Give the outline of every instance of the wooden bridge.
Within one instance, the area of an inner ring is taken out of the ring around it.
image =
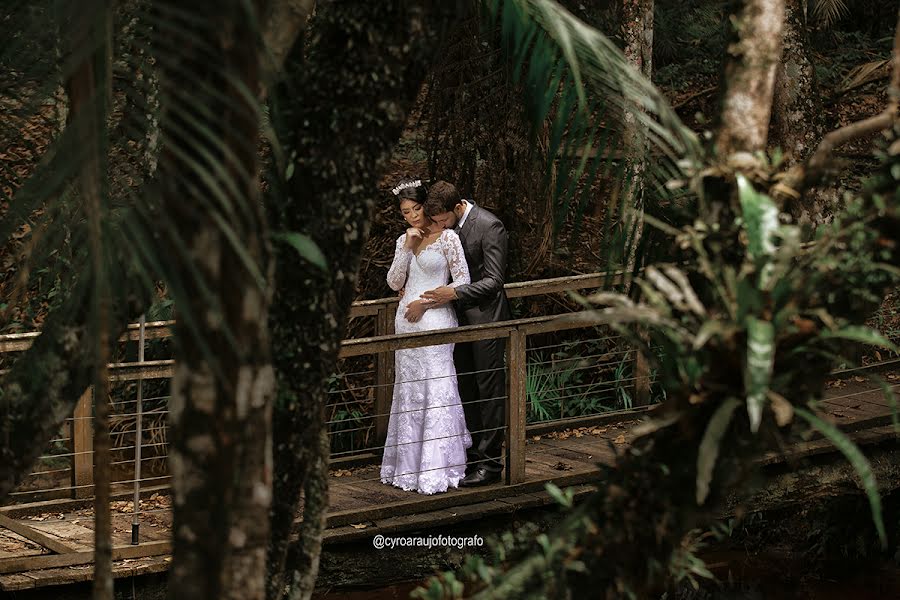
[[[597,484],[598,464],[610,464],[631,440],[631,429],[648,411],[653,377],[640,357],[589,319],[561,319],[561,315],[546,315],[492,324],[402,336],[393,334],[395,298],[356,303],[352,315],[357,320],[371,319],[367,330],[375,335],[344,341],[342,351],[343,374],[334,390],[333,415],[362,396],[370,414],[350,422],[332,418],[333,451],[326,545],[356,540],[370,541],[375,534],[417,531],[553,503],[544,486],[549,482],[585,493]],[[432,496],[413,494],[380,483],[378,458],[389,412],[394,350],[489,338],[506,339],[508,375],[505,482],[482,488],[453,490]],[[0,507],[0,591],[11,592],[91,580],[93,552],[91,393],[86,393],[53,446],[66,452],[50,451],[13,497],[14,504]],[[140,438],[124,428],[113,451],[121,453],[113,488],[114,572],[118,578],[166,571],[169,565],[171,515],[167,475],[164,469],[165,425],[158,422],[166,396],[142,395],[143,388],[163,389],[174,368],[171,358],[144,360],[140,353],[130,352],[142,358],[110,365],[111,382],[128,392],[116,396],[119,413],[138,423]],[[864,446],[896,444],[897,437],[891,424],[891,409],[880,388],[851,373],[838,374],[820,408]],[[510,298],[524,298],[609,285],[611,277],[597,274],[508,285]],[[131,326],[122,340],[124,357],[129,343],[169,338],[170,322]],[[785,455],[764,457],[764,464],[833,451],[824,440],[817,439],[791,448]],[[0,354],[26,350],[36,333],[0,337]],[[557,389],[535,390],[536,374],[569,373]],[[558,347],[575,345],[588,339],[598,354],[559,355]],[[600,406],[595,413],[570,416],[565,407],[575,397],[584,406]],[[536,405],[554,401],[553,418],[541,420]],[[598,381],[585,377],[574,384],[571,374],[579,369],[604,376]],[[136,515],[141,524],[141,543],[131,544],[132,523]],[[563,385],[580,386],[578,394],[561,394]],[[883,376],[900,386],[900,376],[890,372]],[[146,428],[139,425],[150,415],[158,420]],[[132,500],[136,487],[141,502],[136,507]],[[890,360],[874,367],[890,369]],[[156,467],[140,468],[144,461]]]

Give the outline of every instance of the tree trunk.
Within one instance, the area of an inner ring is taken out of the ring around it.
[[[823,136],[825,128],[823,108],[818,88],[808,40],[804,3],[799,0],[785,0],[785,18],[783,56],[776,78],[774,91],[769,146],[780,148],[784,154],[785,166],[790,167],[805,160],[812,152]],[[819,188],[805,191],[803,198],[787,207],[800,222],[824,223],[833,212],[837,199],[837,190]]]
[[[637,248],[643,235],[644,187],[645,157],[647,148],[646,134],[637,123],[636,116],[627,111],[624,117],[625,123],[623,148],[625,149],[626,173],[630,174],[622,179],[626,188],[622,194],[623,227],[625,227],[626,253],[624,268],[629,273],[633,273],[637,265]],[[625,44],[623,50],[625,57],[650,81],[652,74],[654,0],[624,0],[622,6],[622,33]]]
[[[652,71],[653,34],[654,24],[654,0],[622,0],[622,34],[624,42],[623,54],[641,73],[650,78]]]
[[[113,600],[112,553],[112,535],[110,505],[110,454],[108,372],[107,366],[110,354],[109,316],[110,312],[110,284],[106,267],[103,226],[107,219],[106,157],[108,132],[106,123],[111,97],[111,8],[105,0],[92,0],[81,4],[73,12],[69,6],[64,16],[70,38],[67,53],[69,58],[82,56],[65,83],[70,102],[68,127],[72,128],[84,151],[84,162],[78,184],[81,203],[88,225],[90,268],[94,278],[91,293],[90,327],[94,357],[94,413],[93,430],[95,545],[93,596],[94,600]]]
[[[169,581],[170,597],[260,600],[265,597],[265,559],[269,533],[268,512],[271,501],[271,402],[275,383],[268,338],[269,283],[266,277],[269,261],[265,220],[260,203],[257,178],[259,111],[246,92],[259,90],[260,56],[257,40],[258,5],[240,0],[183,2],[169,0],[159,3],[167,18],[187,17],[169,30],[168,48],[178,48],[178,53],[159,51],[162,117],[160,124],[162,150],[159,165],[163,209],[173,225],[164,233],[163,243],[188,250],[176,258],[176,276],[185,296],[180,302],[176,334],[178,352],[171,396],[170,465],[174,494],[173,565]],[[217,177],[201,177],[208,163],[222,165]]]
[[[765,151],[772,105],[775,76],[781,59],[782,37],[785,7],[784,0],[744,0],[739,11],[731,11],[736,17],[731,21],[736,29],[730,46],[724,73],[725,87],[715,144],[720,157],[724,158],[735,152],[750,152]]]
[[[315,0],[270,0],[269,9],[265,19],[263,38],[264,44],[268,54],[266,58],[271,72],[276,73],[281,71],[288,54],[306,25],[315,6]]]
[[[287,132],[281,141],[287,156],[294,150],[297,155],[283,192],[271,195],[270,217],[274,230],[308,235],[322,251],[329,267],[324,271],[285,246],[279,249],[276,290],[271,321],[278,379],[274,426],[275,481],[269,566],[269,599],[310,597],[315,583],[327,502],[328,439],[325,412],[325,382],[335,369],[339,345],[345,330],[349,308],[354,298],[360,259],[377,193],[378,175],[400,135],[442,32],[456,13],[454,3],[338,1],[320,3],[311,25],[311,45],[307,57],[297,45],[287,60],[285,82],[272,92],[277,131]],[[302,491],[304,497],[303,520],[300,525],[296,564],[285,565]]]
[[[782,60],[777,72],[773,96],[772,117],[770,132],[770,146],[781,147],[786,165],[791,166],[805,159],[814,149],[824,132],[824,125],[821,99],[819,95],[814,66],[809,48],[806,20],[802,0],[785,0],[785,19]]]

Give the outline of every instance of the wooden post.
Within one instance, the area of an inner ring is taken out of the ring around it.
[[[650,369],[649,362],[640,348],[636,347],[632,350],[635,354],[633,373],[634,382],[633,387],[633,407],[646,406],[650,403]],[[649,344],[649,339],[645,332],[641,330],[640,334],[642,339]]]
[[[375,424],[376,440],[379,445],[383,445],[386,439],[393,388],[394,378],[394,352],[381,352],[376,355],[376,376],[375,407],[376,413]],[[395,331],[394,325],[396,305],[392,305],[380,307],[376,316],[375,329],[375,336],[390,335]]]
[[[506,484],[522,483],[525,479],[526,394],[526,344],[527,336],[521,329],[517,328],[510,332],[507,342],[507,361],[508,385],[506,414],[507,418],[506,443],[507,454],[506,459]]]
[[[93,491],[93,487],[78,487],[80,486],[93,486],[93,426],[92,422],[93,410],[93,386],[89,386],[82,395],[77,404],[74,411],[71,432],[73,457],[72,466],[72,474],[73,498],[81,498],[90,497]]]

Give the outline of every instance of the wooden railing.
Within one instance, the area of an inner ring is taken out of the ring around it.
[[[507,482],[514,484],[523,480],[525,463],[524,454],[526,430],[526,352],[528,335],[593,326],[589,319],[560,319],[566,315],[546,316],[403,335],[394,334],[394,320],[398,303],[397,297],[353,303],[350,318],[375,317],[374,337],[343,340],[340,352],[341,358],[372,354],[376,357],[375,382],[375,432],[379,445],[384,441],[390,409],[394,373],[393,352],[399,349],[416,348],[430,345],[502,338],[506,340],[508,389],[506,411]],[[90,495],[93,482],[92,390],[88,389],[77,402],[71,425],[72,475],[72,494],[79,497]],[[596,273],[592,274],[508,284],[505,289],[509,298],[517,298],[596,288],[621,282],[621,273]],[[174,360],[149,361],[109,364],[110,380],[119,382],[151,379],[170,378],[174,371]],[[40,332],[0,335],[0,353],[26,351]],[[145,323],[143,335],[145,340],[171,338],[173,320]],[[119,342],[138,341],[141,333],[139,324],[130,324]],[[649,386],[649,378],[636,376],[635,381],[635,397],[645,396],[639,388]],[[638,357],[635,367],[636,373],[645,372]]]
[[[623,280],[623,271],[596,273],[511,283],[504,286],[507,297],[511,299],[598,288],[621,284]],[[383,442],[386,436],[394,376],[394,362],[393,351],[406,346],[389,347],[385,346],[371,352],[360,352],[359,354],[374,353],[376,357],[375,407],[376,411],[375,434],[379,443]],[[394,334],[395,315],[399,301],[398,296],[355,302],[351,307],[350,318],[375,317],[374,338],[366,338],[367,343],[380,338],[386,340]],[[501,327],[497,331],[507,331],[501,323],[489,326],[481,326],[470,331],[480,332],[488,336],[483,338],[471,337],[462,341],[502,337],[507,335],[492,335],[494,326]],[[641,375],[640,383],[634,391],[637,398],[648,398],[649,378]],[[364,340],[345,340],[341,356],[352,356],[348,349]],[[646,375],[647,369],[645,359],[638,355],[635,371]],[[449,338],[445,341],[432,343],[449,343]]]
[[[600,318],[586,313],[581,313],[575,318],[558,315],[528,318],[488,324],[465,326],[451,329],[403,334],[386,335],[345,341],[340,352],[341,358],[373,354],[382,355],[403,349],[411,349],[440,344],[459,343],[500,338],[505,339],[507,372],[506,419],[506,480],[509,485],[524,481],[525,469],[526,416],[527,394],[526,386],[527,374],[527,338],[532,335],[596,326]],[[649,378],[640,384],[649,386]],[[387,412],[378,410],[379,417]]]

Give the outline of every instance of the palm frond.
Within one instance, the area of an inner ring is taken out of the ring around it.
[[[262,113],[254,90],[243,89],[240,80],[228,68],[212,75],[219,85],[204,84],[199,71],[214,68],[199,61],[185,63],[182,58],[187,47],[197,56],[211,55],[215,49],[198,47],[196,28],[203,26],[189,11],[143,0],[117,3],[114,16],[112,56],[112,101],[105,127],[84,127],[78,114],[61,120],[68,103],[59,92],[74,70],[94,48],[90,43],[64,51],[62,39],[65,26],[52,0],[13,3],[4,17],[4,39],[0,51],[4,88],[0,100],[10,116],[0,121],[0,140],[30,155],[26,168],[11,169],[0,161],[0,198],[10,205],[0,224],[0,243],[5,244],[27,224],[19,244],[28,252],[16,271],[17,288],[39,293],[36,273],[66,269],[70,276],[91,277],[92,270],[83,243],[88,222],[80,193],[73,187],[85,168],[85,147],[100,139],[105,155],[104,205],[109,209],[103,224],[107,243],[116,249],[106,260],[131,264],[141,273],[147,289],[155,293],[159,281],[166,280],[169,295],[186,308],[192,296],[187,290],[197,285],[212,314],[220,310],[218,297],[204,285],[202,272],[194,270],[192,281],[179,284],[174,265],[195,260],[186,250],[190,245],[173,221],[175,216],[162,211],[159,164],[162,110],[179,126],[167,139],[167,154],[185,164],[165,183],[185,190],[184,205],[195,205],[213,215],[223,239],[239,259],[238,268],[246,269],[261,288],[265,285],[264,267],[256,263],[232,223],[253,213],[258,207],[248,206],[241,191],[256,180],[256,172],[246,172],[232,148],[258,148],[258,137],[234,141],[234,131],[225,131],[213,125],[223,117],[206,108],[214,102],[236,118],[260,122]],[[159,76],[162,68],[198,85],[162,88]],[[180,310],[179,320],[194,323],[195,336],[200,334],[205,316]],[[36,142],[33,130],[53,132]],[[64,254],[66,261],[53,259]]]
[[[837,22],[848,15],[850,10],[845,0],[813,0],[812,5],[812,12],[814,19],[822,23],[824,27],[829,28],[833,27]]]
[[[590,200],[605,205],[604,237],[608,267],[624,266],[632,260],[636,249],[631,246],[640,236],[641,226],[635,219],[642,209],[651,214],[660,214],[662,207],[674,206],[674,195],[665,183],[681,177],[681,164],[698,160],[702,153],[697,136],[683,124],[654,85],[634,67],[612,41],[571,14],[557,2],[546,0],[485,1],[488,23],[499,28],[502,44],[516,79],[524,85],[527,104],[535,132],[548,125],[550,164],[555,159],[559,168],[552,192],[557,205],[556,220],[558,225],[573,206],[580,217]]]

